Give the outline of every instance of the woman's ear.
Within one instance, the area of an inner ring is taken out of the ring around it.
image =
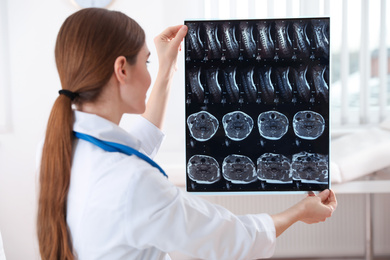
[[[116,58],[114,65],[114,73],[117,79],[120,83],[125,83],[127,76],[128,78],[129,71],[128,71],[126,66],[127,64],[127,60],[124,56],[120,56]]]

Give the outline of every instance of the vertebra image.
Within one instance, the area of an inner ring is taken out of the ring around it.
[[[299,137],[303,139],[311,140],[315,140],[316,139],[323,134],[325,127],[325,121],[323,117],[318,113],[311,111],[300,111],[295,114],[293,120],[293,125],[294,133]]]
[[[213,115],[205,111],[200,111],[202,112],[195,113],[191,115],[187,118],[187,124],[190,131],[191,135],[195,140],[203,142],[208,140],[213,137],[216,132],[217,132],[219,126],[219,122],[218,121]]]
[[[248,115],[240,111],[235,111],[224,115],[222,121],[226,136],[232,140],[237,141],[241,141],[245,139],[251,132],[253,128],[254,122],[252,118]]]
[[[263,137],[270,140],[278,140],[284,136],[287,133],[289,121],[285,115],[279,112],[275,111],[267,111],[269,112],[264,112],[259,115],[258,120],[258,126],[260,134]]]
[[[194,181],[200,184],[211,184],[217,182],[221,177],[219,165],[217,161],[212,157],[204,155],[193,155],[189,160],[187,166],[187,170],[189,178]]]
[[[222,167],[222,173],[224,178],[229,181],[236,184],[244,184],[256,181],[257,179],[256,169],[254,164],[250,158],[246,156],[233,154],[226,157],[223,162]]]
[[[292,183],[291,163],[289,159],[285,156],[281,154],[267,153],[261,155],[257,160],[257,174],[259,179],[268,183]]]
[[[304,183],[328,183],[328,156],[315,153],[301,152],[293,155],[292,160],[292,178],[295,180],[299,180]]]

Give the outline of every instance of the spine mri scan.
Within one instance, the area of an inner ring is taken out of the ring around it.
[[[185,21],[189,31],[185,39],[186,164],[187,178],[187,192],[288,192],[319,191],[329,187],[329,25],[329,18],[303,18],[299,19],[228,20]]]

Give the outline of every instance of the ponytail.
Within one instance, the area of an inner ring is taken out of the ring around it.
[[[48,122],[45,140],[42,153],[42,158],[40,172],[40,190],[38,213],[38,237],[40,248],[40,253],[43,260],[49,259],[74,260],[70,235],[68,231],[66,220],[66,203],[70,180],[70,175],[72,156],[72,143],[73,137],[72,133],[73,121],[73,112],[71,108],[71,99],[61,94],[54,103]]]

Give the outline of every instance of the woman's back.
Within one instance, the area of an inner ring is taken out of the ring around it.
[[[67,202],[67,221],[72,239],[72,243],[77,256],[81,259],[163,259],[164,254],[158,250],[150,248],[138,249],[134,247],[134,242],[129,230],[135,222],[132,217],[137,218],[137,213],[129,212],[134,205],[142,202],[142,194],[135,195],[134,190],[143,190],[147,193],[147,187],[139,188],[141,178],[147,179],[150,174],[161,175],[159,171],[155,171],[149,164],[135,156],[129,156],[116,152],[107,152],[95,145],[83,140],[75,139],[74,144],[74,152],[72,164],[71,179]],[[79,112],[75,112],[76,118],[74,129],[93,136],[102,138],[107,141],[118,142],[141,149],[142,142],[127,133],[111,122],[97,116]],[[156,140],[155,146],[158,146],[161,140]],[[158,130],[150,129],[150,133]],[[149,140],[149,148],[153,145]],[[145,131],[149,129],[145,126]]]

